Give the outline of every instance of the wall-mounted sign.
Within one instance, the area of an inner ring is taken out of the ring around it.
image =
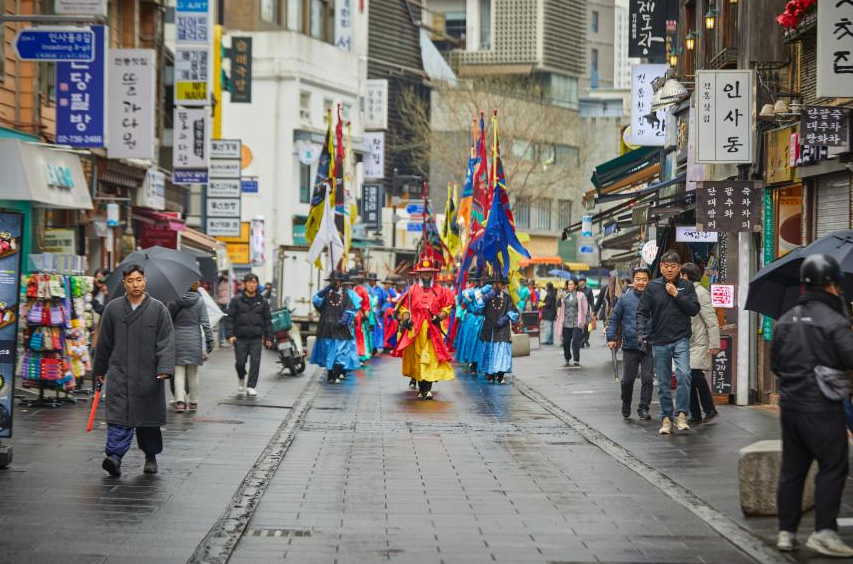
[[[240,237],[241,233],[241,223],[239,218],[226,218],[208,217],[206,223],[206,234],[215,237]],[[248,221],[246,224],[248,233]]]
[[[60,62],[55,65],[56,101],[56,143],[80,148],[99,148],[105,146],[106,112],[107,107],[106,94],[106,65],[107,57],[106,46],[107,30],[103,25],[91,26],[94,58],[91,62]]]
[[[629,7],[629,36],[628,41],[629,57],[663,58],[666,54],[666,32],[667,2],[663,0],[630,0]]]
[[[108,158],[134,158],[155,160],[154,140],[155,136],[154,109],[155,97],[155,53],[153,49],[111,49],[108,53],[109,96],[108,101]]]
[[[263,217],[256,217],[251,220],[250,225],[250,242],[251,264],[259,267],[265,265],[265,223]]]
[[[241,175],[241,163],[239,159],[220,159],[212,158],[209,164],[210,176],[212,178],[224,178],[239,179]]]
[[[696,72],[697,107],[698,115],[697,130],[697,162],[714,164],[727,163],[753,163],[753,133],[755,129],[755,117],[753,99],[753,70],[728,70],[712,71],[700,70]]]
[[[95,40],[92,29],[83,28],[54,26],[24,27],[17,34],[14,40],[14,46],[18,59],[22,61],[51,62],[73,61],[78,62],[91,62],[96,59],[95,46]]]
[[[713,365],[711,371],[711,388],[713,393],[717,395],[729,395],[732,391],[732,374],[733,352],[733,339],[731,335],[722,335],[720,341],[720,351],[713,357]]]
[[[75,185],[73,178],[72,172],[70,167],[62,165],[46,164],[44,166],[48,186],[60,188],[73,189]]]
[[[361,209],[361,223],[365,226],[365,230],[374,231],[378,231],[382,228],[381,215],[383,205],[382,188],[381,184],[365,184],[362,186]]]
[[[632,66],[631,131],[631,144],[641,146],[663,146],[665,141],[666,121],[667,110],[659,110],[652,113],[652,101],[654,96],[653,81],[665,75],[670,66],[664,64],[638,64]]]
[[[383,130],[387,129],[388,91],[388,79],[371,79],[366,82],[367,91],[365,99],[364,128],[369,129]]]
[[[175,39],[177,44],[209,44],[212,40],[212,0],[178,0],[175,9]]]
[[[346,51],[351,51],[352,45],[353,19],[352,0],[336,0],[335,4],[334,23],[334,31],[335,35],[334,42],[335,46]]]
[[[384,140],[385,132],[365,132],[364,139],[370,148],[371,152],[365,158],[363,164],[363,178],[380,179],[384,178]]]
[[[230,52],[231,62],[231,79],[232,83],[231,100],[232,103],[251,103],[252,99],[252,37],[232,37],[232,47]]]
[[[150,168],[146,173],[146,176],[142,187],[142,191],[144,195],[144,205],[149,208],[157,210],[165,210],[165,174],[154,168]]]
[[[44,243],[41,247],[44,252],[62,254],[76,254],[76,233],[74,229],[45,228]]]
[[[239,219],[241,208],[241,202],[239,198],[213,198],[207,197],[207,217],[219,217],[230,218],[228,217]]]
[[[210,104],[211,80],[211,66],[212,62],[210,48],[206,46],[177,46],[175,51],[174,68],[175,92],[175,102],[183,105],[201,106]]]
[[[644,243],[641,249],[641,256],[647,265],[651,265],[657,257],[658,251],[658,246],[656,241],[648,241]]]
[[[239,178],[233,178],[229,179],[223,178],[210,178],[207,189],[207,196],[215,198],[239,198],[241,193],[241,182]]]
[[[696,218],[698,229],[712,231],[732,233],[757,231],[761,229],[761,218],[763,181],[718,181],[718,182],[701,182],[697,189]]]
[[[54,0],[54,10],[57,15],[84,15],[105,17],[107,14],[107,0]]]
[[[707,243],[716,243],[718,240],[718,232],[708,232],[699,230],[696,226],[676,226],[676,242]]]
[[[212,139],[210,142],[210,158],[215,159],[241,159],[242,147],[242,142],[238,139]]]
[[[736,298],[736,289],[735,285],[727,284],[711,284],[710,289],[711,303],[714,308],[718,308],[731,309],[735,308]]]
[[[853,22],[853,3],[849,0],[831,0],[821,2],[817,11],[817,31],[815,36],[817,41],[817,97],[849,97],[853,89]]]
[[[259,194],[259,181],[257,177],[253,177],[249,178],[244,177],[240,179],[241,185],[241,192],[244,194]]]
[[[845,147],[849,146],[850,116],[850,109],[846,108],[826,106],[806,106],[801,113],[799,135],[802,145],[811,146]]]

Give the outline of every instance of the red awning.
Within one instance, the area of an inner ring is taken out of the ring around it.
[[[168,212],[160,212],[144,208],[133,207],[133,219],[148,223],[161,223],[168,227],[168,229],[178,232],[182,232],[187,228],[184,220],[177,217],[178,213]]]

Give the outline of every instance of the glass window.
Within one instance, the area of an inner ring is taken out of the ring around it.
[[[591,31],[594,33],[598,33],[599,29],[599,12],[597,11],[593,11],[592,13],[591,24]]]
[[[307,245],[308,243],[306,236],[306,226],[307,218],[304,216],[293,216],[292,231],[294,245]]]
[[[342,119],[348,122],[351,118],[352,105],[348,104],[344,103],[346,104],[342,104]]]
[[[556,163],[562,166],[570,167],[579,166],[579,158],[580,152],[578,147],[563,145],[558,145],[554,147],[555,153],[555,159]]]
[[[332,0],[311,0],[310,17],[310,33],[312,37],[331,43],[333,40],[333,24],[334,12]]]
[[[572,200],[560,199],[558,202],[558,227],[562,229],[572,224]]]
[[[310,120],[311,116],[310,108],[311,104],[311,93],[307,91],[300,91],[300,118],[303,120]]]
[[[535,229],[546,231],[551,231],[551,199],[539,199],[536,204],[536,220]]]
[[[480,0],[480,50],[491,50],[491,12],[492,4],[491,0]]]
[[[458,39],[465,39],[466,35],[466,26],[467,24],[465,12],[447,12],[445,15],[445,31],[448,36]]]
[[[546,89],[554,105],[573,109],[578,107],[578,98],[577,79],[573,77],[569,77],[555,74],[549,74],[546,80]]]
[[[277,24],[279,23],[279,0],[261,0],[260,13],[261,20],[267,22]]]
[[[517,226],[522,229],[530,229],[530,204],[528,200],[524,198],[518,198],[515,203],[515,207],[513,211],[515,221]]]
[[[300,203],[306,204],[310,203],[312,188],[311,165],[300,164],[299,199]]]
[[[598,88],[598,71],[599,73],[598,64],[598,49],[592,49],[590,56],[590,72],[591,88]]]

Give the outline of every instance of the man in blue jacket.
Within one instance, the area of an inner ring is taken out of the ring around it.
[[[636,321],[636,313],[643,293],[650,280],[650,271],[644,267],[638,267],[633,270],[633,286],[623,294],[616,304],[607,327],[606,335],[609,348],[615,350],[618,346],[617,335],[621,334],[624,363],[621,381],[622,416],[627,420],[630,416],[634,384],[639,371],[641,370],[641,394],[637,413],[640,420],[647,420],[651,418],[649,412],[653,389],[654,373],[654,359],[652,351],[638,340]]]

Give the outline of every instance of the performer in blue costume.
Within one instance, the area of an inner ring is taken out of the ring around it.
[[[330,283],[312,297],[314,306],[320,313],[320,320],[318,325],[316,341],[312,351],[310,362],[326,368],[328,382],[337,383],[346,377],[347,371],[358,369],[360,365],[355,343],[354,330],[354,322],[361,300],[354,291],[342,288],[342,283],[348,279],[344,273],[333,271],[326,280]]]
[[[386,290],[378,282],[377,274],[372,272],[367,274],[368,291],[371,298],[371,304],[373,317],[375,321],[372,327],[373,331],[371,344],[372,346],[372,354],[375,355],[382,351],[384,340],[384,315],[388,294]]]
[[[483,293],[477,304],[482,308],[484,322],[479,337],[481,354],[478,369],[483,372],[490,383],[505,384],[505,373],[512,372],[512,364],[511,323],[517,321],[519,316],[511,296],[506,290],[507,278],[500,273],[496,273],[491,280],[492,288]]]
[[[484,321],[483,314],[482,294],[491,290],[491,286],[487,285],[480,288],[480,280],[475,277],[474,282],[475,286],[462,292],[467,311],[466,318],[467,322],[464,339],[461,343],[461,358],[465,358],[464,362],[469,363],[469,371],[476,376],[479,370],[480,353],[479,338]]]

